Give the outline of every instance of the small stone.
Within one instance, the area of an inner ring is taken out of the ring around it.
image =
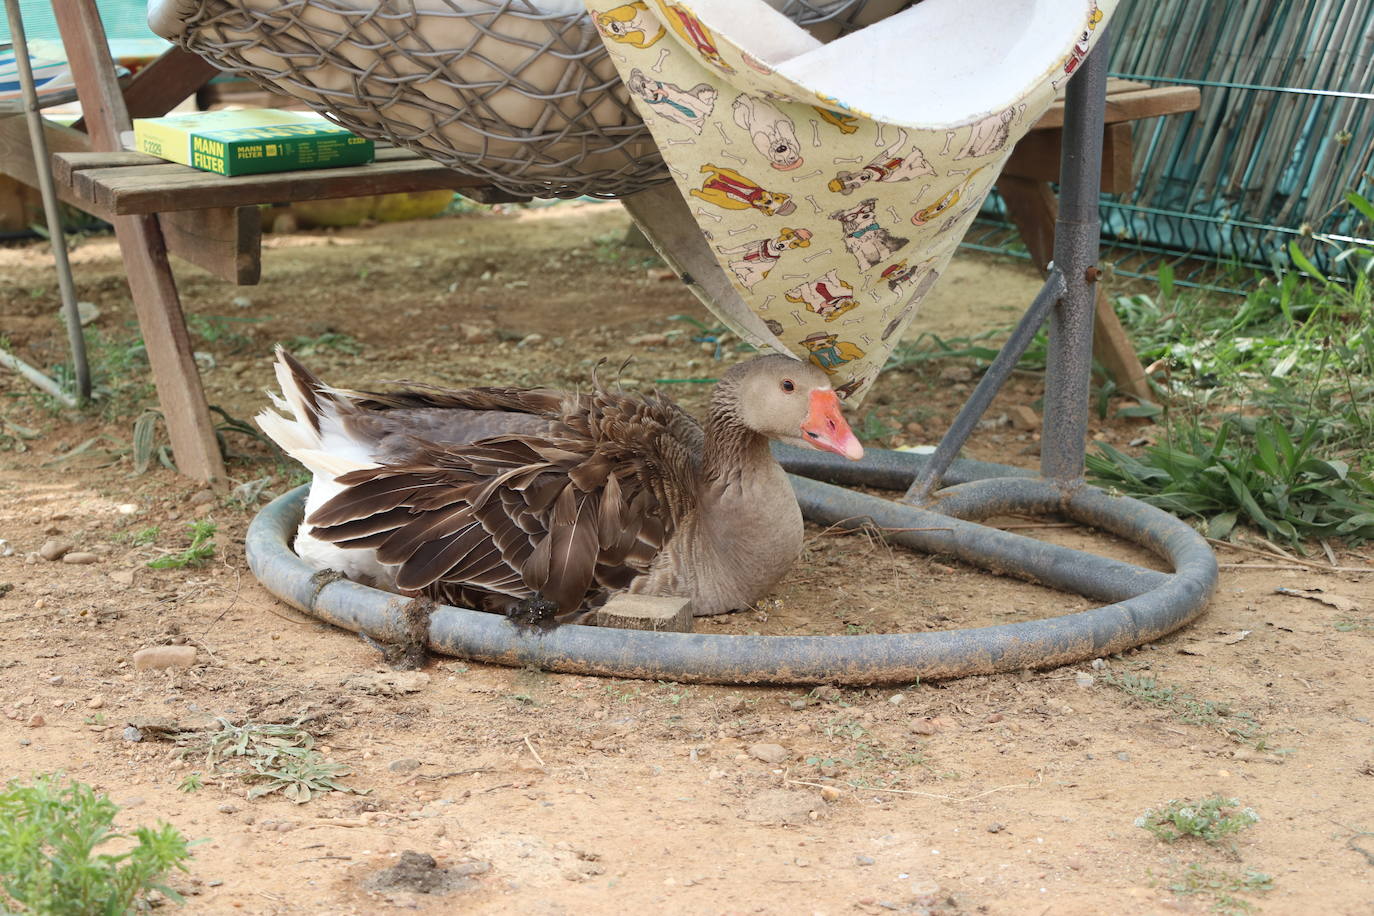
[[[96,553],[82,551],[84,552],[70,552],[63,555],[62,560],[63,563],[75,565],[87,565],[97,563],[100,558]]]
[[[25,738],[21,738],[17,741],[19,745],[24,747],[31,746],[32,742],[31,739]]]
[[[1115,755],[1117,759],[1126,762],[1130,762],[1131,758],[1130,753],[1124,752],[1119,752]]]
[[[952,365],[942,369],[939,376],[942,381],[953,382],[968,382],[972,380],[973,376],[973,372],[970,367],[957,365]]]
[[[227,803],[217,806],[217,811],[224,814],[229,814],[231,815],[236,813],[240,810],[237,805]]]
[[[142,741],[144,736],[141,730],[132,725],[127,725],[122,732],[122,737],[124,741],[135,743]]]
[[[494,328],[468,323],[458,325],[463,341],[467,343],[491,343],[497,338]]]
[[[633,336],[627,339],[628,344],[638,346],[662,346],[668,344],[668,338],[666,334],[658,333],[649,333]]]
[[[994,822],[986,828],[987,832],[994,834],[999,833],[1006,829],[1004,825],[998,822]]]
[[[413,772],[419,768],[422,762],[415,758],[402,758],[393,761],[388,764],[388,770],[393,773],[406,774]]]
[[[1065,860],[1065,863],[1067,867],[1073,870],[1078,871],[1082,870],[1083,866],[1082,860],[1076,857],[1071,857]]]
[[[1022,431],[1034,431],[1039,429],[1041,425],[1041,419],[1034,409],[1026,405],[1016,405],[1008,409],[1008,417],[1013,428]]]
[[[173,668],[187,668],[195,663],[197,652],[194,646],[178,645],[148,647],[136,651],[132,658],[135,669],[140,671]]]
[[[866,855],[855,855],[855,865],[862,867],[869,867],[875,865],[875,859]]]
[[[1081,688],[1089,688],[1093,686],[1095,682],[1094,676],[1085,672],[1078,672],[1075,676],[1076,685]]]
[[[48,682],[50,686],[61,686],[64,682],[64,677],[61,675],[56,675],[49,678]]]
[[[236,296],[231,299],[231,304],[237,308],[246,309],[252,307],[253,302],[248,296]],[[277,231],[291,231],[290,229],[282,228]],[[281,217],[279,217],[277,223],[281,224]]]
[[[135,514],[139,511],[139,507],[136,504],[130,503],[118,505],[117,510],[120,515],[131,515]]]
[[[117,570],[109,574],[109,578],[117,584],[127,586],[131,586],[134,582],[136,570],[132,569],[126,569],[122,570]]]
[[[922,736],[931,736],[936,734],[940,730],[938,724],[931,718],[927,717],[914,720],[908,726],[909,730],[914,734]]]
[[[543,343],[545,339],[544,335],[537,333],[531,333],[520,340],[517,346],[521,348],[535,347]]]
[[[901,705],[905,699],[905,695],[901,693],[893,694],[889,699],[889,703],[893,705]]]
[[[73,549],[73,545],[67,541],[54,538],[43,543],[38,552],[43,559],[50,561],[57,561]]]
[[[1094,670],[1102,670],[1106,668],[1106,661],[1101,658],[1092,659],[1091,666]]]
[[[989,724],[993,724],[998,723],[1004,720],[1004,716],[999,713],[992,713],[987,716],[984,721]]]
[[[925,435],[925,427],[919,422],[912,421],[905,424],[905,430],[909,436],[918,437]]]
[[[775,765],[785,762],[791,755],[787,749],[777,744],[761,743],[752,745],[748,749],[749,755],[766,763]]]
[[[38,713],[31,714],[26,721],[27,727],[34,728],[42,727],[46,725],[46,721],[43,715]]]
[[[93,710],[97,710],[103,708],[106,703],[106,697],[102,694],[96,694],[89,699],[86,704],[86,708]]]
[[[201,490],[191,496],[187,502],[192,506],[197,506],[213,502],[216,498],[214,492],[210,490]]]
[[[833,786],[824,786],[820,793],[823,800],[832,803],[838,801],[842,794],[840,790]]]

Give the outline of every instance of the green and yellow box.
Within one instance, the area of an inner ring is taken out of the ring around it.
[[[374,160],[374,143],[313,113],[268,109],[215,111],[133,120],[136,150],[176,162],[225,176],[364,164]]]

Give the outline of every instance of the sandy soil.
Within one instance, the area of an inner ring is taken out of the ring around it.
[[[879,689],[724,688],[563,676],[438,659],[419,678],[397,683],[373,647],[281,605],[254,582],[242,557],[242,536],[255,507],[204,491],[160,467],[135,477],[129,453],[133,419],[151,401],[136,358],[122,371],[133,314],[113,239],[89,239],[74,252],[81,298],[95,303],[107,406],[81,418],[53,410],[10,374],[0,377],[0,535],[12,550],[0,568],[0,774],[62,769],[114,797],[124,826],[165,818],[202,842],[180,887],[194,913],[689,913],[1141,914],[1174,912],[1363,913],[1374,911],[1373,579],[1226,548],[1218,593],[1199,622],[1162,642],[1090,666]],[[446,383],[581,383],[595,359],[636,356],[625,376],[645,381],[713,376],[720,366],[677,313],[710,319],[678,284],[656,279],[651,261],[616,246],[627,218],[611,204],[272,237],[261,287],[237,291],[186,267],[180,275],[211,402],[242,419],[263,405],[271,343],[291,341],[326,378],[351,385],[404,376]],[[701,624],[707,632],[833,633],[955,628],[1042,617],[1088,606],[1088,602],[849,535],[811,529],[805,555],[767,608]],[[207,727],[218,715],[238,723],[290,722],[301,716],[356,794],[330,793],[298,805],[276,794],[249,800],[244,782],[207,774],[197,791],[183,781],[205,761],[179,755],[158,729]],[[887,446],[932,442],[969,389],[944,362],[886,374],[855,422]],[[1010,322],[1037,285],[1024,266],[963,256],[915,326],[947,338]],[[64,345],[50,265],[36,244],[0,248],[0,316],[14,351],[41,365],[59,360]],[[1167,845],[1132,823],[1149,808],[1215,792],[1256,809],[1261,822],[1214,847],[1193,839]],[[970,456],[1034,467],[1036,430],[993,421],[975,435]],[[215,560],[192,570],[149,570],[147,560],[186,546],[186,522],[204,517],[218,525]],[[292,477],[250,439],[230,433],[234,484],[264,479],[267,493],[284,492]],[[1273,877],[1270,892],[1179,891],[1192,864],[1232,877],[1254,868]],[[135,671],[135,650],[173,642],[196,647],[197,662],[184,672]],[[1072,528],[1020,528],[1021,532],[1140,560],[1139,553]],[[1020,375],[989,414],[994,421],[1038,399],[1039,379]],[[1135,422],[1094,420],[1093,436],[1122,446],[1152,432]],[[65,540],[93,563],[47,562],[36,553],[49,540]],[[446,880],[408,858],[399,884],[386,883],[406,850],[433,855]],[[1369,548],[1337,551],[1339,566],[1369,566]],[[697,406],[706,386],[667,384]],[[1115,686],[1155,678],[1143,699]],[[1278,592],[1320,588],[1325,602]]]

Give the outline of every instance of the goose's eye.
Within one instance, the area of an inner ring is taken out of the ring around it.
[[[790,393],[795,390],[795,383],[790,379],[784,379],[781,384],[781,387],[784,392]]]

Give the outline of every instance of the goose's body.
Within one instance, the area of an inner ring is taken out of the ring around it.
[[[541,389],[480,388],[453,390],[418,387],[385,395],[329,389],[283,350],[278,352],[277,375],[284,397],[273,399],[284,415],[266,409],[256,418],[266,433],[314,474],[295,550],[307,562],[383,588],[507,614],[541,600],[562,622],[599,605],[616,591],[691,598],[696,614],[714,614],[748,606],[768,593],[796,558],[802,543],[802,520],[792,489],[768,448],[772,438],[860,457],[863,450],[840,415],[836,397],[823,371],[786,356],[762,356],[729,369],[716,387],[705,427],[662,396],[633,396],[599,387],[582,394]]]

